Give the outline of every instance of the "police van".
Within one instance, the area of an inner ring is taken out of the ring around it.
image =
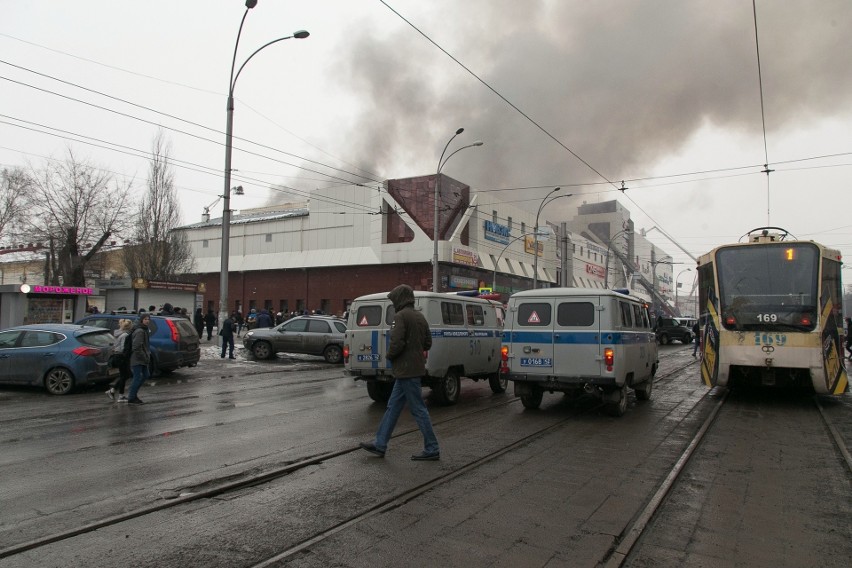
[[[427,375],[422,378],[422,384],[431,388],[440,402],[449,405],[456,403],[459,397],[462,376],[477,381],[487,379],[493,392],[500,393],[507,389],[507,379],[499,374],[503,308],[498,302],[477,297],[414,290],[415,309],[424,315],[431,329],[432,346],[427,355],[426,368]],[[350,307],[344,346],[344,366],[346,374],[366,383],[369,396],[375,401],[388,401],[393,385],[392,364],[386,357],[395,310],[386,292],[363,296],[354,300]]]
[[[524,407],[534,409],[540,406],[544,392],[563,392],[570,395],[596,393],[601,396],[609,413],[615,416],[623,416],[627,405],[627,387],[632,388],[640,401],[650,398],[658,362],[657,346],[647,308],[639,299],[617,291],[586,288],[550,288],[520,292],[512,295],[509,299],[503,336],[501,373],[514,383],[514,392],[521,400]]]

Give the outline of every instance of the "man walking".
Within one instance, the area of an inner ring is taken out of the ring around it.
[[[422,313],[414,309],[414,296],[412,288],[406,285],[399,285],[387,295],[395,307],[395,313],[389,346],[386,356],[393,363],[392,370],[395,381],[386,410],[373,442],[362,442],[359,447],[379,457],[384,457],[389,441],[402,410],[406,403],[420,430],[424,440],[424,450],[420,453],[410,456],[413,461],[430,461],[439,460],[440,456],[439,445],[432,426],[428,411],[422,399],[421,378],[425,373],[425,352],[431,348],[432,340],[428,323]]]
[[[149,367],[151,356],[149,342],[149,332],[150,316],[147,312],[140,316],[137,324],[133,329],[130,339],[132,343],[132,348],[130,362],[133,379],[128,394],[128,404],[144,404],[142,400],[138,398],[138,392],[143,383],[150,377]]]
[[[234,352],[235,345],[234,340],[234,329],[233,314],[228,317],[222,323],[219,333],[222,339],[221,359],[224,358],[226,353],[226,348],[229,348],[229,359],[236,359]]]

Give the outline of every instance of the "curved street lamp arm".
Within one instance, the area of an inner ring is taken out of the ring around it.
[[[439,159],[437,170],[437,173],[440,174],[442,168],[445,162],[444,160],[444,156],[450,144],[454,139],[457,136],[463,132],[465,128],[459,128],[455,133],[448,141],[445,146]]]
[[[235,82],[234,72],[240,38],[244,23],[249,12],[250,8],[247,7],[242,18],[235,43],[230,74],[229,87],[229,96],[232,97],[234,88]]]
[[[481,146],[484,144],[478,141],[477,142],[463,146],[455,150],[447,156],[439,166],[439,174],[443,167],[450,158],[461,150],[472,147]]]
[[[528,232],[515,237],[506,244],[501,251],[497,258],[495,263],[495,267],[493,271],[492,289],[496,289],[496,276],[500,260],[510,245],[522,238],[535,234]]]
[[[236,74],[236,76],[233,76],[232,82],[230,87],[229,96],[233,97],[233,91],[235,87],[236,82],[241,72],[248,62],[258,53],[265,48],[271,45],[294,37],[293,35],[289,35],[291,36],[282,37],[271,41],[265,44],[254,51],[242,64]],[[236,51],[235,54],[236,57]],[[233,74],[233,68],[232,71]]]

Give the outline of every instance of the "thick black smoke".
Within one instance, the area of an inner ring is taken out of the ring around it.
[[[762,137],[761,106],[752,1],[745,0],[686,1],[682,0],[559,1],[477,0],[406,3],[388,3],[606,177],[614,181],[644,175],[656,161],[679,148],[705,123]],[[348,36],[333,69],[340,77],[340,88],[351,91],[363,110],[348,138],[351,159],[365,169],[393,178],[433,173],[440,150],[458,126],[466,127],[459,145],[483,139],[485,146],[454,158],[444,171],[478,190],[604,181],[402,21],[394,17],[399,28],[378,39],[367,28]],[[852,3],[847,0],[758,0],[757,13],[767,137],[780,135],[793,123],[849,111],[852,100],[852,37],[847,28],[852,19]],[[764,162],[763,143],[730,167]],[[503,195],[503,199],[523,199],[523,192]],[[544,194],[541,190],[529,193],[531,200]]]

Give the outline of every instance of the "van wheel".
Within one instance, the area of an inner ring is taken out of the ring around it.
[[[489,376],[489,384],[492,391],[496,394],[502,393],[506,391],[508,386],[508,379],[501,375],[499,371]]]
[[[367,381],[367,391],[371,399],[377,402],[388,402],[393,387],[393,383],[387,383],[375,381]]]
[[[606,411],[610,416],[619,417],[623,416],[626,411],[627,405],[627,392],[626,385],[608,392],[604,395],[606,400]]]
[[[661,334],[660,339],[660,344],[665,345],[666,345],[669,343],[669,339],[667,334],[663,333],[665,334]]]
[[[653,377],[649,377],[646,381],[639,385],[634,389],[637,400],[646,401],[650,399],[653,386]]]
[[[260,341],[255,344],[252,349],[252,352],[257,359],[261,360],[270,358],[273,354],[273,352],[270,344],[264,341]]]
[[[543,391],[531,386],[529,392],[520,396],[523,406],[528,409],[537,409],[540,407],[543,397]]]
[[[460,391],[460,377],[458,372],[454,369],[450,369],[443,378],[440,378],[433,390],[435,390],[441,403],[445,405],[453,405],[457,403]]]
[[[343,356],[341,347],[337,345],[330,345],[325,348],[323,355],[326,362],[334,364],[341,363]]]

